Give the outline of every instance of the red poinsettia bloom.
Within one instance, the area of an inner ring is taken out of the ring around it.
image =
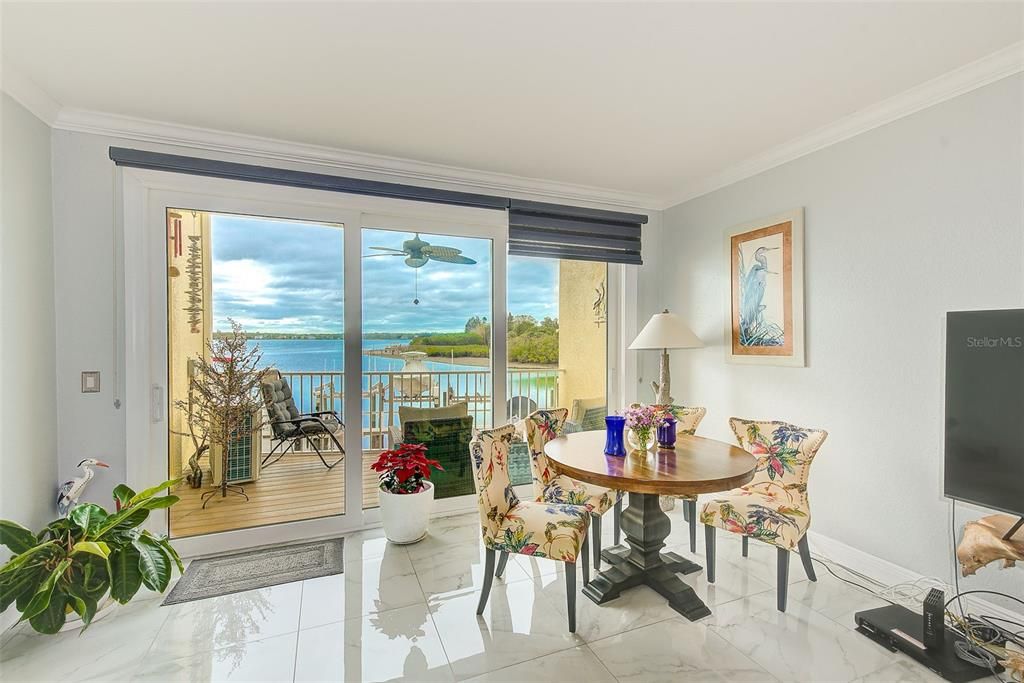
[[[399,444],[395,449],[382,452],[375,463],[370,468],[380,473],[381,488],[392,493],[401,494],[415,493],[424,489],[424,480],[429,480],[432,468],[443,471],[443,468],[438,461],[426,457],[427,447],[420,444]]]

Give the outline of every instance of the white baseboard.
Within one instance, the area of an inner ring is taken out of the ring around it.
[[[809,531],[808,535],[812,554],[819,555],[864,575],[883,585],[888,586],[916,581],[927,577],[913,571],[848,545],[842,542],[814,531]],[[964,599],[965,606],[969,602],[968,611],[1019,621],[1024,620],[1024,614],[973,596]]]

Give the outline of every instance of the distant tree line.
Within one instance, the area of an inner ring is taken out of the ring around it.
[[[513,315],[508,315],[508,360],[514,362],[549,364],[558,364],[558,319],[547,317],[540,321],[529,315]],[[485,316],[473,316],[467,322],[462,333],[449,333],[418,335],[413,338],[409,346],[434,356],[477,357],[488,357],[491,332],[491,325]]]

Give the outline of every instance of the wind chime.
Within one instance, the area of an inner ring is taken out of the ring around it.
[[[188,284],[186,295],[188,305],[183,309],[188,315],[188,321],[191,333],[200,333],[203,316],[203,266],[202,239],[201,235],[189,235],[189,241],[187,263],[185,270],[188,276]],[[193,218],[197,215],[193,211]]]

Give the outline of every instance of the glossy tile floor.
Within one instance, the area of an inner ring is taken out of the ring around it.
[[[5,681],[393,681],[475,680],[484,681],[940,681],[904,655],[891,654],[853,631],[853,612],[884,603],[821,572],[816,585],[806,581],[797,558],[792,562],[789,612],[782,614],[775,610],[775,551],[753,542],[749,558],[741,558],[738,539],[719,533],[718,583],[709,587],[702,572],[685,577],[712,608],[713,615],[694,624],[679,616],[654,592],[641,587],[600,608],[581,595],[578,600],[578,634],[568,634],[560,563],[515,556],[502,580],[496,580],[484,616],[474,615],[482,571],[477,517],[468,515],[433,521],[430,538],[404,548],[388,544],[378,530],[347,535],[344,574],[170,607],[160,607],[158,595],[121,607],[80,636],[71,632],[48,638],[20,631],[9,637],[0,651],[0,677]],[[687,556],[686,528],[675,509],[669,547]]]

